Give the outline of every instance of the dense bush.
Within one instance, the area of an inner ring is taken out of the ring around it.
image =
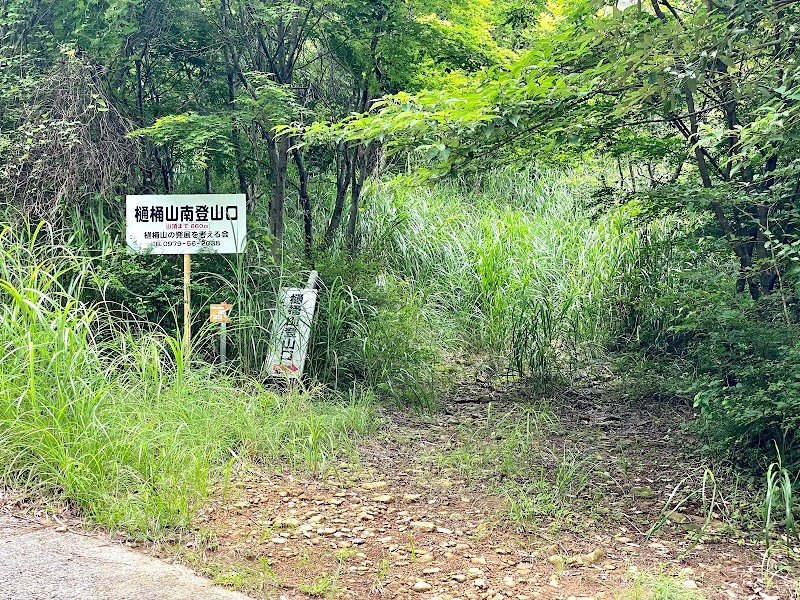
[[[344,260],[338,256],[338,260],[330,258],[319,266],[323,284],[311,342],[309,371],[318,380],[336,389],[346,389],[356,384],[370,387],[382,398],[408,403],[419,408],[431,408],[434,399],[433,374],[440,358],[440,348],[434,345],[430,311],[412,286],[392,272],[387,272],[384,265],[368,258]]]
[[[649,359],[659,361],[673,376],[663,378],[664,393],[691,398],[703,416],[700,425],[711,451],[756,465],[769,463],[776,444],[786,464],[799,466],[800,450],[796,436],[800,426],[800,327],[796,320],[796,299],[792,289],[779,288],[772,294],[754,300],[746,293],[737,293],[736,284],[739,270],[724,246],[704,235],[706,224],[696,217],[674,222],[670,235],[641,246],[638,267],[622,279],[622,289],[628,290],[625,317],[620,324],[624,347],[633,348]]]
[[[145,256],[130,254],[124,247],[118,247],[95,261],[95,267],[91,272],[92,280],[86,290],[86,300],[90,302],[105,301],[118,308],[123,307],[131,318],[143,323],[174,323],[176,315],[180,313],[178,306],[182,296],[181,280],[182,276],[181,267],[178,263],[178,257],[168,256]]]
[[[786,465],[800,467],[800,450],[796,436],[800,428],[800,327],[793,323],[786,323],[768,302],[769,298],[757,302],[729,295],[725,302],[708,303],[681,324],[685,331],[691,332],[692,339],[687,350],[697,364],[697,378],[692,387],[695,403],[701,410],[704,417],[706,430],[715,446],[735,450],[738,457],[753,462],[770,462],[765,456],[773,458],[776,443]]]

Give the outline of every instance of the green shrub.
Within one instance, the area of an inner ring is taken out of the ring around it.
[[[697,378],[691,389],[705,419],[705,429],[716,449],[725,448],[754,463],[762,462],[771,452],[773,444],[777,444],[786,464],[794,470],[800,465],[800,449],[796,435],[800,429],[800,326],[766,320],[763,307],[741,297],[708,307],[698,321],[691,324],[694,328],[690,351],[697,365]]]
[[[800,463],[800,450],[796,436],[800,423],[800,327],[793,319],[795,299],[783,295],[781,290],[754,302],[747,293],[735,293],[738,270],[726,246],[704,235],[706,225],[701,217],[674,223],[665,234],[640,247],[635,270],[621,276],[621,303],[625,305],[620,334],[627,346],[660,363],[661,369],[676,376],[662,379],[667,393],[692,398],[702,414],[701,428],[708,442],[707,449],[753,465],[767,466],[764,457],[772,455],[773,442],[777,444],[786,465],[796,468]]]
[[[85,290],[84,300],[91,303],[101,301],[109,302],[112,308],[119,309],[123,307],[130,318],[141,323],[174,323],[178,305],[182,300],[182,268],[179,264],[179,257],[159,255],[138,255],[128,253],[125,248],[118,247],[95,260],[94,268],[90,272],[92,280]]]
[[[424,301],[409,283],[402,280],[379,264],[366,258],[347,259],[337,258],[319,266],[322,285],[319,297],[319,307],[312,330],[309,371],[315,379],[335,389],[348,389],[356,385],[369,387],[381,398],[407,403],[419,408],[429,408],[433,400],[433,373],[438,362],[440,349],[434,343],[434,332]]]

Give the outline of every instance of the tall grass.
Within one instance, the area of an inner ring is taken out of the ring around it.
[[[455,178],[426,187],[405,176],[374,182],[365,190],[363,209],[359,217],[358,254],[351,255],[343,242],[315,257],[322,284],[309,353],[308,375],[334,389],[347,390],[359,385],[424,408],[432,404],[435,366],[442,348],[480,352],[499,370],[543,384],[573,371],[583,358],[597,352],[622,332],[636,330],[644,314],[635,308],[660,280],[661,272],[654,272],[655,283],[626,276],[646,270],[645,261],[657,254],[641,252],[652,236],[659,238],[662,232],[640,225],[629,206],[600,211],[592,209],[588,191],[598,183],[588,171],[557,172],[532,169],[523,172],[493,171],[478,181]],[[237,257],[198,257],[193,297],[196,305],[227,300],[235,305],[228,333],[232,367],[258,377],[269,355],[272,312],[279,287],[303,284],[302,239],[299,214],[289,211],[283,264],[274,263],[267,238],[254,216],[246,254]],[[314,215],[319,237],[328,215],[321,211]],[[204,348],[210,358],[216,356],[215,343]],[[174,268],[164,276],[179,285]],[[630,281],[639,282],[648,289],[631,289]]]
[[[762,508],[762,516],[764,523],[765,551],[765,558],[769,556],[771,544],[771,533],[776,523],[783,519],[787,542],[791,539],[798,540],[798,531],[794,516],[794,506],[795,500],[791,472],[783,465],[779,449],[776,444],[777,460],[769,465],[766,474],[766,489],[764,502]]]
[[[374,262],[370,256],[344,260],[340,257],[329,258],[319,267],[322,275],[319,306],[313,325],[308,374],[335,389],[368,388],[381,399],[410,405],[420,410],[431,409],[434,403],[434,389],[433,372],[440,358],[432,340],[436,330],[429,321],[430,311],[423,296],[411,282],[404,281],[395,273],[387,272],[384,265]]]
[[[222,467],[232,459],[247,459],[317,470],[332,456],[351,447],[353,439],[372,427],[371,404],[357,397],[343,403],[313,401],[308,393],[281,395],[263,389],[256,381],[219,376],[210,366],[188,362],[180,341],[160,331],[140,335],[107,312],[102,304],[90,306],[81,302],[81,288],[93,264],[57,245],[45,229],[16,232],[5,226],[0,233],[0,485],[70,503],[92,521],[144,536],[156,535],[166,527],[186,526]]]
[[[627,270],[636,269],[643,232],[629,209],[620,207],[600,214],[588,208],[587,190],[594,183],[590,175],[581,172],[563,173],[530,171],[518,173],[498,172],[484,178],[483,188],[462,180],[442,181],[431,187],[421,187],[402,177],[375,185],[368,196],[360,233],[365,253],[379,260],[388,271],[410,282],[411,287],[425,298],[426,306],[436,314],[439,327],[455,342],[488,353],[510,372],[543,383],[572,369],[579,358],[593,353],[609,341],[622,312],[620,302],[629,295],[620,285]]]
[[[233,304],[232,320],[228,330],[229,353],[234,359],[234,366],[243,372],[258,375],[265,372],[272,349],[272,323],[279,289],[292,283],[285,272],[273,261],[270,249],[258,238],[254,236],[247,241],[244,253],[230,256],[223,255],[207,258],[208,262],[217,264],[206,265],[195,279],[196,285],[204,290],[203,299],[210,303],[228,302]],[[205,319],[207,314],[204,310],[200,318]]]

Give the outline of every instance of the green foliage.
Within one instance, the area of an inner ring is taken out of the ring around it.
[[[0,345],[4,358],[0,367],[0,481],[7,487],[72,503],[90,520],[137,535],[154,537],[166,527],[185,526],[228,460],[280,461],[290,467],[319,469],[371,427],[371,405],[358,396],[343,403],[315,401],[307,394],[276,395],[252,380],[238,380],[222,377],[207,365],[189,361],[181,342],[161,332],[137,337],[102,305],[90,306],[78,300],[83,282],[92,282],[91,264],[58,246],[43,233],[32,233],[29,242],[22,243],[6,227],[0,236]]]
[[[625,208],[595,219],[576,189],[592,179],[582,174],[493,172],[485,181],[454,180],[428,188],[401,178],[375,188],[370,195],[362,222],[361,238],[365,253],[382,259],[386,274],[404,279],[431,310],[431,326],[442,332],[443,345],[464,344],[488,353],[498,366],[541,385],[565,373],[573,362],[603,346],[613,328],[615,313],[608,308],[617,297],[617,273],[635,260],[638,235]]]
[[[718,304],[715,312],[703,311],[698,321],[690,324],[695,327],[692,351],[698,361],[698,378],[693,387],[695,402],[708,420],[711,436],[728,445],[757,448],[767,450],[776,442],[785,456],[788,464],[796,464],[799,459],[796,433],[800,427],[798,416],[800,409],[800,386],[796,377],[796,366],[800,357],[800,348],[796,342],[798,327],[775,323],[765,329],[758,307]]]
[[[209,300],[235,303],[230,333],[232,371],[260,376],[268,353],[275,292],[317,263],[324,286],[312,339],[310,374],[336,391],[372,387],[382,398],[402,399],[422,408],[433,405],[436,365],[443,350],[478,351],[500,371],[542,386],[570,374],[587,358],[609,348],[636,348],[648,361],[673,359],[680,376],[662,382],[672,394],[690,394],[703,414],[709,449],[735,449],[755,462],[775,441],[789,471],[800,463],[797,442],[800,297],[799,183],[800,105],[796,3],[637,2],[624,9],[596,0],[545,3],[514,0],[335,0],[328,2],[113,0],[105,3],[8,0],[0,3],[0,192],[5,220],[21,215],[67,226],[59,239],[94,259],[74,278],[62,272],[47,285],[69,288],[52,300],[24,291],[37,285],[9,283],[7,319],[22,318],[44,349],[28,362],[38,364],[52,350],[56,366],[63,348],[48,346],[44,321],[79,323],[90,314],[102,324],[98,340],[84,339],[88,373],[104,373],[112,346],[135,329],[157,332],[179,301],[179,271],[173,258],[126,256],[119,249],[122,195],[130,192],[239,191],[248,193],[250,239],[245,256],[196,258],[193,303],[198,354],[214,355],[203,322]],[[132,353],[155,352],[169,369],[164,389],[181,398],[194,375],[173,348],[175,339],[158,332],[153,340],[125,340]],[[344,208],[351,200],[355,239],[318,253],[300,223],[321,240],[333,195]],[[533,156],[542,164],[590,164],[589,171],[540,172],[528,167]],[[322,460],[319,422],[306,421],[311,461]],[[116,398],[119,392],[89,386],[85,395]],[[490,170],[497,162],[524,165],[516,173]],[[390,178],[401,169],[399,155],[412,177]],[[368,180],[382,168],[391,171],[385,180]],[[302,210],[292,200],[307,192]],[[42,305],[45,316],[24,311]]]
[[[777,460],[769,465],[766,475],[766,490],[762,512],[764,528],[766,551],[770,552],[771,533],[775,524],[774,511],[783,516],[783,526],[787,534],[787,541],[791,537],[797,540],[798,532],[794,514],[795,497],[793,491],[793,479],[788,470],[783,466],[780,452],[777,451]]]
[[[103,300],[109,304],[109,310],[118,310],[123,315],[130,311],[127,316],[144,323],[165,323],[174,322],[177,300],[182,296],[181,277],[181,269],[174,257],[129,254],[125,249],[118,248],[95,261],[95,266],[90,272],[91,284],[85,291],[85,299],[90,302]]]
[[[620,274],[621,299],[624,307],[621,334],[626,344],[661,362],[672,361],[667,369],[676,375],[663,383],[667,394],[693,397],[703,417],[702,426],[710,450],[721,453],[734,452],[740,461],[767,468],[762,458],[777,443],[786,464],[793,468],[798,464],[798,392],[796,369],[800,355],[796,341],[800,332],[796,320],[796,303],[791,290],[755,300],[734,292],[739,271],[719,241],[703,235],[708,228],[708,220],[698,217],[680,223],[667,219],[668,228],[661,241],[651,234],[639,249],[635,270]]]
[[[795,241],[798,163],[795,157],[800,134],[796,32],[787,19],[797,16],[797,7],[790,3],[774,11],[755,1],[726,6],[690,1],[676,11],[669,3],[657,1],[633,4],[624,10],[589,1],[550,6],[530,28],[530,49],[511,64],[486,68],[460,84],[413,94],[402,92],[380,100],[369,114],[358,115],[337,124],[317,124],[307,129],[309,139],[377,140],[397,147],[415,149],[444,173],[472,162],[532,153],[543,154],[565,146],[591,149],[617,157],[622,175],[622,156],[630,169],[632,193],[638,188],[633,164],[647,163],[648,173],[639,175],[639,188],[678,191],[688,181],[689,194],[674,193],[668,208],[679,215],[698,199],[718,227],[712,232],[740,262],[741,282],[753,298],[771,294],[787,261],[776,261],[776,246],[791,246]],[[751,64],[766,65],[758,70],[743,67]],[[688,158],[691,168],[682,168]]]
[[[395,274],[383,270],[379,264],[368,260],[360,260],[346,264],[335,261],[319,267],[323,284],[319,308],[312,333],[309,371],[319,380],[336,389],[347,389],[357,383],[371,388],[382,397],[407,403],[420,409],[430,409],[433,403],[434,370],[438,362],[440,349],[435,346],[429,323],[428,309],[415,290]],[[346,269],[347,285],[340,269]]]
[[[235,153],[233,143],[229,134],[231,124],[230,118],[223,115],[199,115],[187,113],[178,115],[170,115],[157,119],[153,125],[132,132],[128,135],[133,138],[145,137],[160,145],[169,145],[175,160],[189,168],[193,167],[207,168],[212,157],[233,158]]]

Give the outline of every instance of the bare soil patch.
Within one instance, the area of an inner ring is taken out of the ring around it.
[[[250,468],[221,489],[211,503],[196,516],[196,534],[151,548],[155,554],[188,563],[216,581],[260,598],[308,598],[477,599],[678,598],[797,598],[797,585],[785,571],[763,570],[762,549],[743,519],[729,517],[747,509],[749,489],[740,482],[734,485],[692,450],[699,445],[682,427],[692,414],[686,407],[666,402],[635,403],[602,385],[554,395],[544,403],[521,386],[477,382],[456,386],[439,411],[431,416],[387,411],[381,434],[362,445],[359,460],[335,464],[320,478]],[[666,582],[674,595],[647,595],[651,581]]]

